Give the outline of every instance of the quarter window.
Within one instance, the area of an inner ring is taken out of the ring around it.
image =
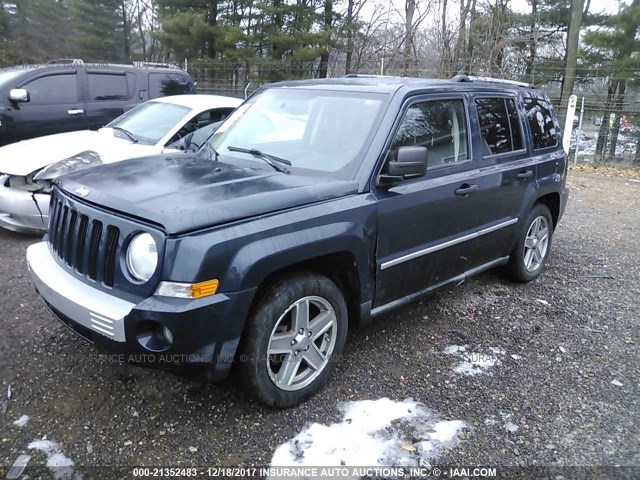
[[[556,146],[557,144],[557,128],[552,115],[550,106],[546,101],[538,99],[524,99],[525,111],[532,135],[534,149],[539,149]]]
[[[481,99],[476,99],[476,104],[484,146],[484,156],[505,153],[523,149],[521,128],[514,100],[510,98],[483,98]]]
[[[125,75],[88,73],[89,98],[96,101],[107,100],[119,100],[129,98],[126,79]]]
[[[152,73],[149,76],[149,80],[150,98],[156,98],[164,96],[184,94],[189,93],[191,88],[184,75],[174,73],[160,74]]]
[[[428,168],[464,161],[468,159],[467,132],[464,104],[462,100],[439,100],[417,103],[409,107],[403,118],[391,148],[391,154],[396,155],[398,147],[407,146],[427,146],[427,164]]]
[[[76,74],[67,74],[53,75],[37,78],[23,86],[29,93],[29,100],[30,104],[47,105],[64,104],[73,103],[78,101],[78,91],[77,87]]]

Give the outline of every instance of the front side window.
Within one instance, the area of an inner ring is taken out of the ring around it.
[[[387,94],[296,88],[271,88],[253,96],[230,115],[208,142],[221,156],[223,160],[249,162],[264,165],[255,155],[234,151],[236,147],[253,149],[291,161],[290,170],[301,169],[300,174],[317,175],[327,175],[343,178],[351,178],[359,166],[359,160],[370,143],[382,113],[382,106],[388,98]]]
[[[484,145],[484,156],[506,153],[519,150],[523,148],[520,122],[514,100],[510,98],[484,98],[480,99],[476,99],[476,104],[482,137]]]
[[[119,100],[129,98],[127,83],[125,75],[88,73],[87,78],[88,76],[89,99],[97,101],[108,100]]]
[[[142,104],[128,111],[108,124],[105,128],[119,128],[125,130],[141,143],[155,144],[169,133],[171,129],[178,125],[191,110],[187,107],[161,102],[150,101]]]
[[[23,86],[29,93],[29,104],[47,105],[66,104],[73,103],[78,101],[78,93],[77,82],[75,73],[66,74],[52,75],[38,78],[29,82]]]
[[[543,100],[530,98],[524,100],[525,112],[531,131],[534,149],[539,149],[556,146],[558,142],[557,139],[557,128],[551,112],[551,108],[547,102]]]

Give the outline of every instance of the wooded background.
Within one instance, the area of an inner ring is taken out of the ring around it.
[[[130,62],[134,60],[176,63],[187,69],[197,83],[199,92],[241,94],[248,83],[251,92],[264,83],[280,79],[331,77],[359,73],[448,78],[459,73],[507,78],[533,83],[548,92],[562,116],[571,92],[585,99],[584,138],[579,139],[580,149],[595,161],[640,161],[640,98],[638,91],[640,64],[640,0],[612,1],[607,12],[596,11],[589,0],[384,0],[264,0],[258,1],[160,0],[0,0],[0,65],[44,62],[56,58],[81,58],[86,62]]]

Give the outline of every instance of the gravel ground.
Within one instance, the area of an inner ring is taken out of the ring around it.
[[[24,259],[25,247],[38,239],[0,231],[0,384],[0,403],[10,384],[13,398],[0,409],[0,464],[9,467],[20,454],[32,454],[31,465],[45,465],[47,454],[27,448],[31,441],[44,438],[59,443],[59,451],[75,463],[77,472],[95,465],[211,465],[268,464],[276,447],[296,435],[308,422],[332,423],[342,418],[337,406],[342,401],[388,397],[396,401],[412,397],[445,420],[464,420],[469,426],[460,436],[460,442],[435,462],[452,465],[640,465],[639,385],[640,363],[638,303],[640,289],[640,183],[582,171],[570,173],[571,199],[554,241],[553,252],[546,274],[529,285],[512,285],[494,270],[383,317],[371,328],[350,332],[344,359],[327,388],[303,405],[282,412],[265,409],[242,394],[233,383],[199,384],[164,373],[112,364],[56,322],[44,308],[29,280]],[[452,370],[461,358],[443,352],[450,345],[466,345],[468,350],[498,360],[486,373],[473,376],[457,375]],[[31,418],[23,428],[12,424],[24,414]],[[505,424],[517,425],[518,431],[508,432]]]

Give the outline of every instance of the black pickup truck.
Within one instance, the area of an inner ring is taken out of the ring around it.
[[[162,155],[99,167],[60,178],[53,192],[48,236],[28,249],[27,258],[34,284],[52,312],[74,332],[128,362],[193,374],[209,380],[224,380],[232,370],[252,394],[268,405],[282,407],[299,403],[322,387],[342,353],[349,326],[366,325],[371,319],[430,292],[502,264],[516,281],[527,282],[541,275],[550,252],[552,235],[567,205],[567,161],[555,116],[547,96],[528,84],[466,77],[445,80],[357,77],[271,84],[255,93],[227,119],[195,155]]]

